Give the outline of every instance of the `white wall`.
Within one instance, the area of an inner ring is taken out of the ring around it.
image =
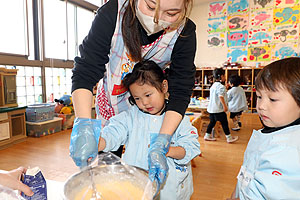
[[[202,67],[209,66],[213,67],[220,66],[227,60],[227,46],[215,48],[217,47],[212,48],[212,47],[209,48],[207,43],[208,35],[207,29],[209,28],[207,27],[208,21],[208,9],[209,1],[205,1],[202,3],[198,3],[202,0],[194,0],[194,6],[191,14],[190,17],[195,24],[196,24],[197,44],[197,48],[195,60],[195,63],[197,67]],[[215,0],[210,0],[210,2],[213,2],[217,0]]]

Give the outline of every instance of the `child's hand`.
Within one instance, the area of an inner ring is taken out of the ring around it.
[[[32,196],[33,194],[33,193],[29,187],[21,182],[20,179],[21,179],[21,175],[25,173],[27,168],[21,167],[18,168],[7,172],[3,171],[0,172],[0,184],[4,186],[8,187],[14,190],[18,190],[23,192],[28,196]]]

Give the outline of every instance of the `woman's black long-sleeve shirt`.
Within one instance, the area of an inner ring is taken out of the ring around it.
[[[103,77],[106,70],[105,65],[109,60],[109,56],[111,45],[111,40],[115,29],[118,11],[118,4],[117,0],[110,0],[98,10],[90,30],[88,34],[79,47],[80,55],[82,56],[75,57],[72,80],[72,92],[77,89],[84,88],[92,91],[93,86]],[[174,46],[171,56],[170,72],[168,77],[169,89],[169,102],[167,106],[167,110],[172,110],[184,115],[186,109],[189,103],[194,83],[195,68],[194,64],[194,60],[196,48],[196,35],[195,31],[196,27],[192,21],[188,19],[184,28],[177,40]],[[142,45],[152,44],[162,33],[162,31],[152,35],[148,36],[142,26],[139,26],[141,35],[141,39]]]

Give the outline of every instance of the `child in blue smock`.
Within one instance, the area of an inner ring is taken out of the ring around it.
[[[240,76],[236,75],[231,75],[228,80],[229,86],[232,88],[227,91],[228,105],[228,109],[230,113],[230,119],[232,119],[234,127],[233,126],[232,130],[236,131],[240,130],[241,124],[240,119],[243,111],[247,110],[248,109],[245,91],[244,90],[243,88],[239,86],[241,82],[241,80]]]
[[[220,82],[225,82],[225,71],[221,68],[216,68],[213,72],[213,76],[215,81],[211,87],[210,90],[210,94],[209,98],[210,100],[207,109],[208,113],[209,111],[209,116],[210,122],[207,128],[206,133],[204,137],[204,140],[210,141],[214,141],[216,140],[211,133],[217,121],[220,121],[228,143],[232,143],[238,140],[238,136],[232,136],[229,129],[228,124],[227,116],[226,113],[228,109],[227,104],[227,95],[225,86]]]
[[[113,151],[118,149],[121,145],[125,145],[126,149],[122,157],[123,160],[126,164],[136,166],[148,170],[148,153],[152,143],[155,139],[163,121],[167,104],[166,97],[168,89],[168,82],[161,68],[154,62],[149,60],[135,65],[132,72],[127,75],[122,82],[125,87],[128,88],[131,95],[129,101],[137,106],[133,106],[128,110],[123,112],[111,118],[108,125],[103,128],[99,144],[99,150],[108,151]],[[198,141],[198,137],[197,130],[192,126],[188,117],[184,117],[172,137],[170,142],[170,146],[169,150],[166,154],[167,162],[169,169],[165,184],[161,185],[160,200],[189,200],[193,192],[193,181],[190,161],[200,154],[200,145]]]
[[[265,128],[258,131],[254,130],[250,139],[244,155],[244,161],[237,177],[237,182],[236,189],[231,198],[234,199],[264,199],[273,200],[277,199],[296,200],[300,200],[300,58],[293,57],[276,61],[268,65],[261,70],[256,79],[257,111]]]

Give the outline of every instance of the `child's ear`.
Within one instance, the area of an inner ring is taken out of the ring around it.
[[[163,93],[167,93],[168,91],[168,81],[166,80],[165,79],[162,83],[162,89]]]

